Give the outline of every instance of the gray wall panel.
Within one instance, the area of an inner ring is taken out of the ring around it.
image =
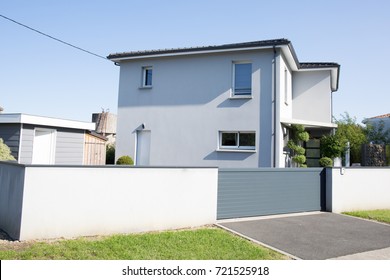
[[[217,219],[245,217],[264,215],[288,213],[307,211],[321,211],[323,194],[321,191],[322,175],[322,169],[318,168],[310,169],[220,169],[219,174],[218,197],[218,210]]]

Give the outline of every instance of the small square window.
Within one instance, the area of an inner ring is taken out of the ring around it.
[[[238,134],[236,133],[222,133],[222,146],[234,146],[234,147],[238,146],[237,137],[238,139]]]
[[[250,133],[243,132],[239,133],[239,141],[240,139],[239,146],[242,147],[254,147],[255,145],[255,133]]]
[[[153,71],[152,67],[143,67],[143,72],[142,87],[152,87],[152,83]]]

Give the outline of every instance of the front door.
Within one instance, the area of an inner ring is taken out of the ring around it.
[[[55,164],[55,149],[56,135],[56,131],[52,129],[43,129],[37,128],[35,131],[33,146],[32,164]]]
[[[141,131],[137,131],[137,135],[136,156],[136,165],[149,165],[150,163],[150,151],[151,135],[151,131],[149,130],[139,130]]]

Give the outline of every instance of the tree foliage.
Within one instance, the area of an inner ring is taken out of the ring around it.
[[[341,119],[335,121],[338,126],[335,135],[338,139],[343,147],[345,147],[348,141],[350,143],[350,147],[351,163],[357,163],[361,161],[361,144],[367,143],[367,139],[365,129],[362,125],[358,124],[355,117],[352,118],[346,111],[345,114],[341,115]]]
[[[115,145],[112,144],[108,144],[106,150],[106,164],[115,164]]]
[[[11,151],[9,147],[4,143],[3,139],[0,138],[0,160],[6,161],[11,160],[15,160],[15,158],[11,155]]]
[[[323,157],[334,158],[342,156],[343,148],[342,144],[339,139],[336,135],[330,135],[328,136],[326,135],[321,138],[320,146],[321,156]]]
[[[389,129],[385,129],[385,124],[383,120],[382,120],[377,123],[373,123],[369,122],[366,119],[362,122],[366,124],[366,134],[367,140],[369,143],[376,144],[390,144],[390,131]]]

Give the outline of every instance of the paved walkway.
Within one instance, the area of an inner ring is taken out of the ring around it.
[[[390,260],[390,225],[384,224],[343,215],[323,212],[270,216],[247,219],[231,220],[222,220],[218,222],[219,226],[259,243],[288,255],[296,259],[318,260],[331,259],[366,259]]]

